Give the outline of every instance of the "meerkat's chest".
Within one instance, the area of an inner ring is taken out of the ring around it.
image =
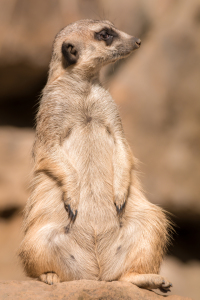
[[[76,125],[82,128],[86,126],[91,124],[95,125],[99,125],[99,127],[106,127],[110,123],[110,119],[114,118],[116,113],[117,113],[115,104],[109,93],[106,90],[99,86],[95,86],[91,88],[91,89],[89,94],[85,97],[78,97],[75,101],[73,100],[69,105],[67,118],[68,116],[70,121],[76,128]]]
[[[65,150],[69,159],[78,172],[81,183],[81,192],[84,198],[91,199],[90,193],[96,198],[100,198],[100,194],[104,193],[106,194],[102,196],[106,198],[112,194],[113,169],[113,165],[112,161],[114,145],[114,139],[109,128],[109,108],[92,96],[86,103],[81,103],[78,109],[74,114],[74,123],[71,122],[72,130],[63,143],[64,150]]]
[[[114,139],[110,132],[109,126],[107,125],[107,121],[103,119],[103,116],[94,112],[88,112],[84,114],[84,112],[79,116],[77,121],[73,125],[72,123],[72,128],[69,134],[65,140],[63,144],[64,149],[71,160],[75,166],[79,169],[83,168],[83,165],[89,169],[92,165],[93,167],[97,166],[100,168],[103,163],[107,162],[107,165],[112,159],[114,144]]]
[[[90,153],[90,158],[95,156],[98,152],[98,155],[107,153],[113,150],[114,142],[114,138],[112,135],[111,125],[116,114],[117,114],[116,107],[110,95],[104,89],[98,88],[100,89],[94,88],[90,93],[87,98],[81,98],[76,101],[76,103],[72,103],[71,109],[68,109],[68,114],[66,117],[68,120],[67,124],[68,130],[64,144],[65,148],[68,153],[75,152],[80,154],[80,157],[86,157],[87,153]],[[82,153],[84,148],[84,154]]]

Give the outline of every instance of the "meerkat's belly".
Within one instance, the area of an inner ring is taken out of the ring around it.
[[[114,145],[114,141],[111,135],[103,125],[92,121],[84,127],[82,126],[74,128],[69,136],[64,143],[64,148],[70,161],[77,171],[79,176],[80,184],[80,199],[78,213],[82,223],[85,219],[87,224],[95,227],[97,231],[104,231],[103,225],[108,226],[108,220],[116,220],[116,209],[113,200],[113,163],[112,161]]]
[[[113,139],[105,127],[91,122],[88,126],[74,129],[64,143],[64,148],[72,164],[78,172],[80,183],[80,198],[77,217],[75,222],[66,237],[66,243],[70,248],[69,252],[75,257],[79,254],[80,259],[77,263],[77,273],[80,274],[82,266],[85,269],[83,278],[94,279],[100,276],[99,264],[101,265],[105,259],[105,255],[109,256],[110,250],[113,246],[114,242],[118,239],[120,227],[113,199],[113,165],[112,161],[114,145]],[[88,256],[88,273],[85,268],[85,260]],[[94,278],[91,276],[91,269],[93,269]]]

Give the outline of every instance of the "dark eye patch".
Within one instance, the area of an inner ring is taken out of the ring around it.
[[[96,40],[103,41],[101,40],[105,41],[107,46],[110,46],[112,43],[114,39],[118,37],[118,35],[113,29],[109,28],[105,27],[107,28],[103,28],[100,32],[96,32],[94,33],[94,37]]]

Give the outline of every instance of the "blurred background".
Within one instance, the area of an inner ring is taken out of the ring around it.
[[[167,276],[173,283],[172,293],[200,299],[200,0],[194,0],[72,0],[0,0],[0,280],[21,280],[26,278],[15,254],[22,237],[21,231],[22,211],[28,197],[28,188],[32,163],[31,150],[34,138],[34,120],[38,105],[40,93],[46,82],[53,39],[58,31],[68,24],[82,18],[109,19],[121,30],[142,39],[142,47],[130,57],[104,69],[102,73],[102,80],[111,93],[119,107],[126,135],[134,154],[140,161],[140,178],[148,199],[152,202],[161,206],[172,214],[171,218],[176,223],[176,232],[173,243],[161,268],[161,273]]]

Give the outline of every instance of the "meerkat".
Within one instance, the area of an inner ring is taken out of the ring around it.
[[[28,276],[39,279],[48,284],[81,279],[111,281],[117,280],[130,282],[140,287],[148,289],[159,289],[164,292],[169,291],[172,285],[169,281],[158,274],[159,270],[169,239],[169,222],[161,208],[148,202],[142,192],[137,178],[136,163],[125,136],[117,107],[108,91],[101,84],[99,78],[100,69],[106,65],[128,56],[136,49],[140,47],[141,40],[118,30],[110,21],[81,20],[67,26],[58,33],[54,41],[47,83],[43,90],[40,106],[37,114],[36,137],[33,150],[34,156],[34,172],[31,195],[25,208],[24,225],[25,235],[19,251],[26,272]]]

